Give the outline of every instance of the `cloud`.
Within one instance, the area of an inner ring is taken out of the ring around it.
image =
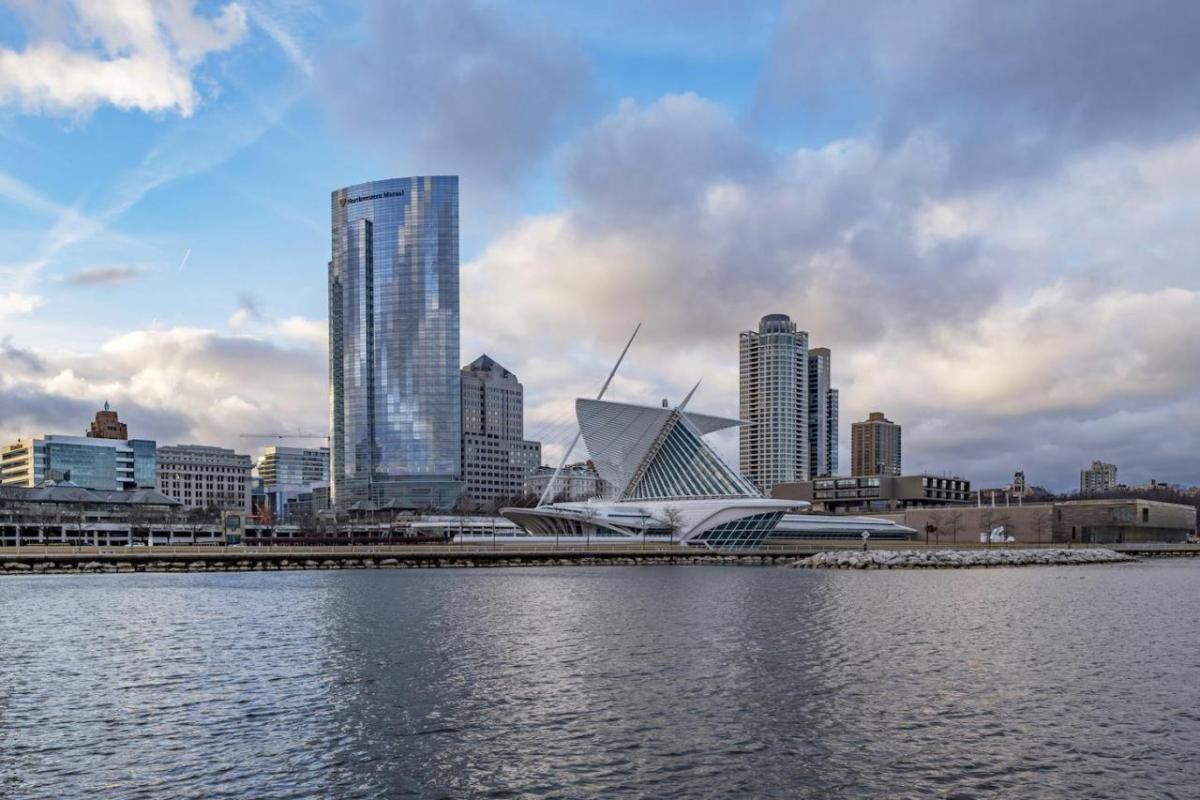
[[[85,287],[117,285],[135,280],[145,274],[145,270],[139,267],[123,265],[112,265],[114,266],[87,268],[83,269],[66,276],[65,280],[68,284]]]
[[[234,330],[238,330],[250,322],[258,322],[264,319],[260,300],[254,295],[245,291],[238,293],[237,299],[238,305],[237,309],[228,320],[229,327]]]
[[[310,78],[315,74],[315,70],[304,45],[295,33],[274,13],[269,13],[266,8],[255,5],[247,5],[246,10],[251,21],[265,32],[276,44],[284,55],[301,73]]]
[[[149,112],[174,112],[190,117],[199,101],[192,72],[209,54],[229,49],[246,34],[246,13],[237,3],[224,4],[212,18],[196,16],[188,1],[157,3],[146,0],[130,0],[117,4],[76,1],[52,4],[53,12],[38,4],[30,4],[24,16],[30,37],[23,50],[0,48],[0,99],[17,103],[26,113],[87,114],[100,105]]]
[[[0,293],[0,319],[14,315],[30,313],[43,304],[43,298],[37,295],[14,292]]]
[[[21,348],[14,344],[11,336],[5,336],[0,341],[0,364],[9,369],[26,373],[42,373],[45,369],[45,365],[42,359],[32,351]]]
[[[205,329],[172,328],[132,331],[103,342],[95,352],[77,354],[46,351],[22,351],[16,358],[39,363],[42,369],[0,370],[0,442],[43,433],[71,433],[83,430],[101,404],[108,399],[135,436],[153,438],[163,444],[192,442],[233,447],[245,452],[261,448],[265,443],[240,439],[242,433],[303,429],[323,430],[327,425],[327,369],[323,352],[313,347],[285,347],[256,337],[224,335]],[[0,348],[0,364],[12,358],[7,341]]]
[[[91,401],[39,389],[35,386],[0,387],[0,407],[6,412],[1,434],[6,434],[3,443],[45,434],[84,435],[95,414],[102,406],[104,400]],[[158,440],[162,443],[177,441],[188,432],[188,425],[183,415],[171,409],[149,408],[135,401],[125,401],[116,409],[126,423],[131,425],[130,436],[134,438],[148,438]]]
[[[328,325],[326,320],[313,320],[298,316],[292,316],[280,320],[276,325],[279,334],[287,338],[306,343],[318,349],[324,350],[328,343]]]
[[[933,133],[951,143],[948,177],[958,185],[1019,178],[1057,166],[1076,152],[1109,144],[1166,142],[1200,124],[1200,107],[1192,99],[1200,74],[1200,54],[1194,44],[1200,33],[1200,6],[1190,2],[1108,3],[1068,0],[1052,3],[924,0],[908,3],[837,3],[826,0],[793,1],[779,31],[759,89],[759,113],[814,126],[829,118],[862,118],[886,144],[901,142],[915,133]]]
[[[321,65],[319,78],[334,123],[381,149],[389,159],[402,152],[405,171],[426,174],[458,174],[479,192],[507,187],[544,155],[556,128],[589,87],[589,64],[581,49],[562,36],[536,21],[523,24],[501,18],[494,8],[474,0],[449,0],[431,3],[376,0],[368,5],[365,24],[367,40],[360,45],[347,43],[334,49]]]
[[[1118,447],[1130,418],[1144,429],[1199,387],[1200,363],[1185,349],[1200,311],[1200,278],[1193,269],[1200,239],[1188,221],[1200,164],[1200,134],[1155,145],[1090,148],[1065,161],[1056,174],[951,190],[955,142],[928,133],[888,146],[871,135],[775,153],[709,100],[684,94],[646,105],[624,102],[569,147],[563,165],[568,207],[515,224],[463,268],[464,337],[468,350],[485,349],[523,378],[535,426],[557,398],[581,395],[601,379],[636,321],[647,323],[623,370],[632,390],[621,398],[646,402],[680,397],[699,376],[706,379],[694,406],[722,413],[737,413],[737,335],[771,311],[789,313],[817,344],[833,347],[835,382],[841,388],[843,441],[850,422],[880,407],[905,425],[907,468],[961,472],[974,480],[999,483],[1023,466],[1045,486],[1070,488],[1081,465]],[[1136,479],[1157,462],[1153,477],[1196,483],[1194,468],[1172,453],[1181,438],[1200,448],[1200,429],[1179,430],[1141,455],[1125,477]],[[736,442],[723,442],[725,456],[736,459]]]
[[[727,345],[768,311],[789,310],[816,336],[847,342],[872,340],[894,328],[913,329],[929,325],[924,305],[936,304],[949,316],[974,317],[968,296],[993,290],[996,281],[981,268],[976,235],[942,236],[930,245],[917,223],[925,185],[936,181],[942,161],[936,144],[916,144],[889,155],[868,142],[849,141],[778,155],[763,148],[714,103],[692,95],[669,95],[646,107],[627,101],[578,140],[564,167],[571,204],[568,210],[525,220],[495,241],[479,259],[463,266],[469,311],[491,335],[523,340],[547,329],[569,329],[618,341],[640,320],[652,321],[645,336],[671,348]],[[880,303],[877,314],[863,315],[858,309],[863,301]],[[472,305],[472,294],[488,300]]]

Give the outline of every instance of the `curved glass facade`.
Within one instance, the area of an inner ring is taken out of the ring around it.
[[[777,525],[782,517],[782,512],[770,512],[741,518],[712,528],[696,537],[695,542],[703,544],[711,548],[726,549],[756,549]]]
[[[451,176],[391,179],[352,186],[331,193],[332,259],[329,265],[329,331],[332,501],[341,507],[361,500],[389,502],[420,508],[448,508],[461,493],[460,454],[458,178]]]

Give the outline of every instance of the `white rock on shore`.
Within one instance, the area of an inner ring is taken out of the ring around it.
[[[1107,549],[1007,549],[998,548],[971,550],[882,550],[860,551],[854,550],[828,551],[795,561],[793,567],[859,569],[924,568],[957,568],[1036,565],[1065,565],[1132,562],[1138,559]]]

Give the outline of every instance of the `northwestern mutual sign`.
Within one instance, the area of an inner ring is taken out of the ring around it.
[[[404,196],[404,189],[397,191],[390,191],[369,195],[345,198],[340,199],[341,208],[347,206],[345,205],[366,201],[394,197]]]

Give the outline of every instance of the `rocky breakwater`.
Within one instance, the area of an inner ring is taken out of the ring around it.
[[[964,568],[1039,565],[1070,565],[1133,562],[1138,559],[1107,549],[997,549],[971,550],[916,550],[826,551],[795,561],[792,566],[806,568],[863,569],[949,568]]]
[[[576,553],[495,551],[482,553],[434,554],[418,552],[383,554],[325,553],[287,556],[265,552],[237,557],[216,550],[208,554],[183,554],[163,558],[108,554],[70,558],[43,554],[16,559],[0,556],[0,575],[154,572],[217,572],[360,569],[399,569],[564,566],[709,565],[785,565],[794,561],[794,556],[768,555],[753,553],[723,554],[704,551]]]

